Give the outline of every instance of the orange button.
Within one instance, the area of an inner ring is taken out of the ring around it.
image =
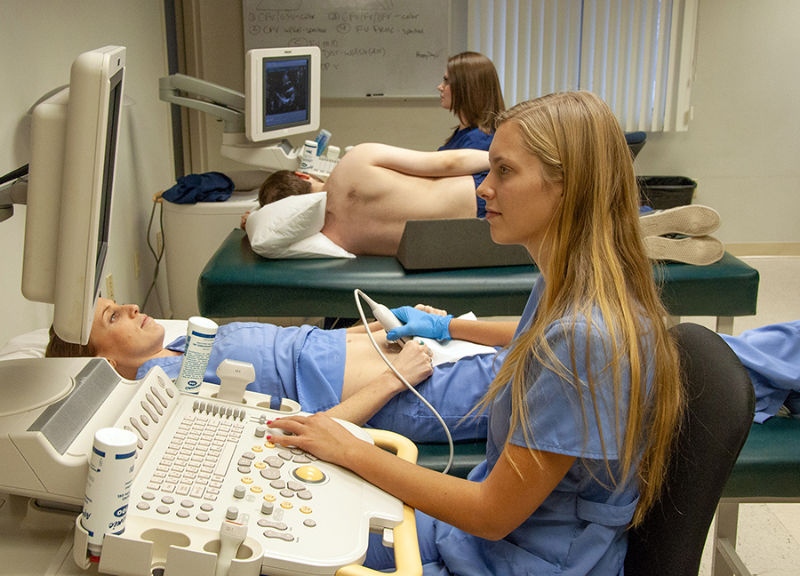
[[[301,466],[293,471],[294,476],[300,480],[312,483],[322,483],[326,478],[325,474],[317,467],[308,465],[309,466]]]

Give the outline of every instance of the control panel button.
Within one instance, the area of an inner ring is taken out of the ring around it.
[[[310,483],[321,483],[325,481],[327,477],[317,466],[307,465],[298,468],[293,471],[293,475],[299,480]]]
[[[267,480],[278,480],[281,476],[280,471],[270,468],[266,468],[268,469],[263,469],[259,472],[262,477]]]
[[[268,530],[263,533],[265,537],[269,538],[280,539],[289,542],[293,542],[294,538],[291,534],[283,532],[272,530]]]

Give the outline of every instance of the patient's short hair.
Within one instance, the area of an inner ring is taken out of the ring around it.
[[[258,197],[260,207],[290,196],[306,194],[311,192],[311,185],[310,181],[301,178],[292,171],[288,170],[279,170],[270,175],[263,183],[260,187]]]
[[[96,350],[94,346],[91,342],[85,345],[70,343],[63,340],[56,334],[52,325],[49,331],[49,341],[45,353],[45,357],[92,357],[96,356]]]

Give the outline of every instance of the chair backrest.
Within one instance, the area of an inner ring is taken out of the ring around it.
[[[696,576],[710,524],[713,518],[722,490],[751,427],[754,410],[754,391],[748,375],[738,358],[722,339],[714,332],[696,324],[684,323],[671,329],[677,341],[687,395],[687,408],[675,452],[670,465],[662,498],[650,511],[641,525],[630,531],[625,567],[625,576]]]
[[[626,141],[634,159],[635,159],[638,154],[646,143],[647,134],[642,131],[638,131],[634,132],[629,132],[625,133]]]

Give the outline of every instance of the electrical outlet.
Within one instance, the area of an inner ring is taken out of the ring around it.
[[[140,276],[141,269],[140,266],[140,254],[138,250],[134,251],[133,260],[135,278],[138,279]]]
[[[105,292],[104,296],[110,300],[114,300],[114,289],[113,276],[110,272],[105,279]]]

